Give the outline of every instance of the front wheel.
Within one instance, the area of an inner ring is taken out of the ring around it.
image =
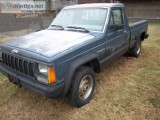
[[[141,44],[142,43],[141,40],[137,42],[134,46],[129,52],[129,56],[134,57],[139,57],[139,56],[141,52],[141,47],[142,49]]]
[[[69,94],[68,98],[71,105],[78,108],[88,103],[91,99],[92,98],[96,83],[95,77],[95,73],[92,68],[88,67],[81,67],[81,68],[77,70],[74,76],[73,80]]]

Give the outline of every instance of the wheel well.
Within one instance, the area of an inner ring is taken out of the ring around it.
[[[96,59],[93,60],[84,64],[83,66],[88,66],[92,68],[93,68],[94,72],[99,73],[100,73],[100,69],[101,71],[99,61]]]
[[[145,32],[141,33],[140,39],[143,41],[145,38]]]
[[[96,59],[91,60],[88,62],[76,65],[78,64],[75,64],[73,68],[71,66],[71,69],[70,69],[68,74],[67,74],[65,82],[66,82],[65,85],[64,92],[62,96],[66,95],[67,94],[69,90],[74,76],[77,71],[80,71],[78,70],[82,67],[88,66],[91,67],[94,71],[96,73],[100,73],[101,69],[100,64],[98,60],[99,59],[94,58]],[[69,83],[68,81],[69,79]]]

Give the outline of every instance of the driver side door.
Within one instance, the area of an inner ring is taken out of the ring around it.
[[[109,22],[108,24],[106,36],[106,55],[107,59],[120,56],[120,55],[124,54],[124,53],[126,50],[127,31],[125,27],[125,23],[124,14],[123,8],[112,8],[110,14]]]

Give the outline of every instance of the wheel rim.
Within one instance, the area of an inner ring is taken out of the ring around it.
[[[93,87],[93,77],[90,75],[86,75],[82,80],[80,83],[79,90],[79,98],[82,100],[84,100],[88,98],[92,91]]]
[[[139,44],[137,47],[138,48],[137,51],[137,55],[140,54],[141,48]]]

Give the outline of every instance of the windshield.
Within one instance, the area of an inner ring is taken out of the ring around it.
[[[84,9],[80,8],[76,8],[72,9],[63,9],[57,16],[53,21],[51,25],[51,26],[56,25],[60,26],[64,28],[68,27],[69,26],[74,26],[84,28],[87,30],[96,31],[103,31],[103,30],[105,23],[106,18],[108,9],[106,8],[82,8]]]

